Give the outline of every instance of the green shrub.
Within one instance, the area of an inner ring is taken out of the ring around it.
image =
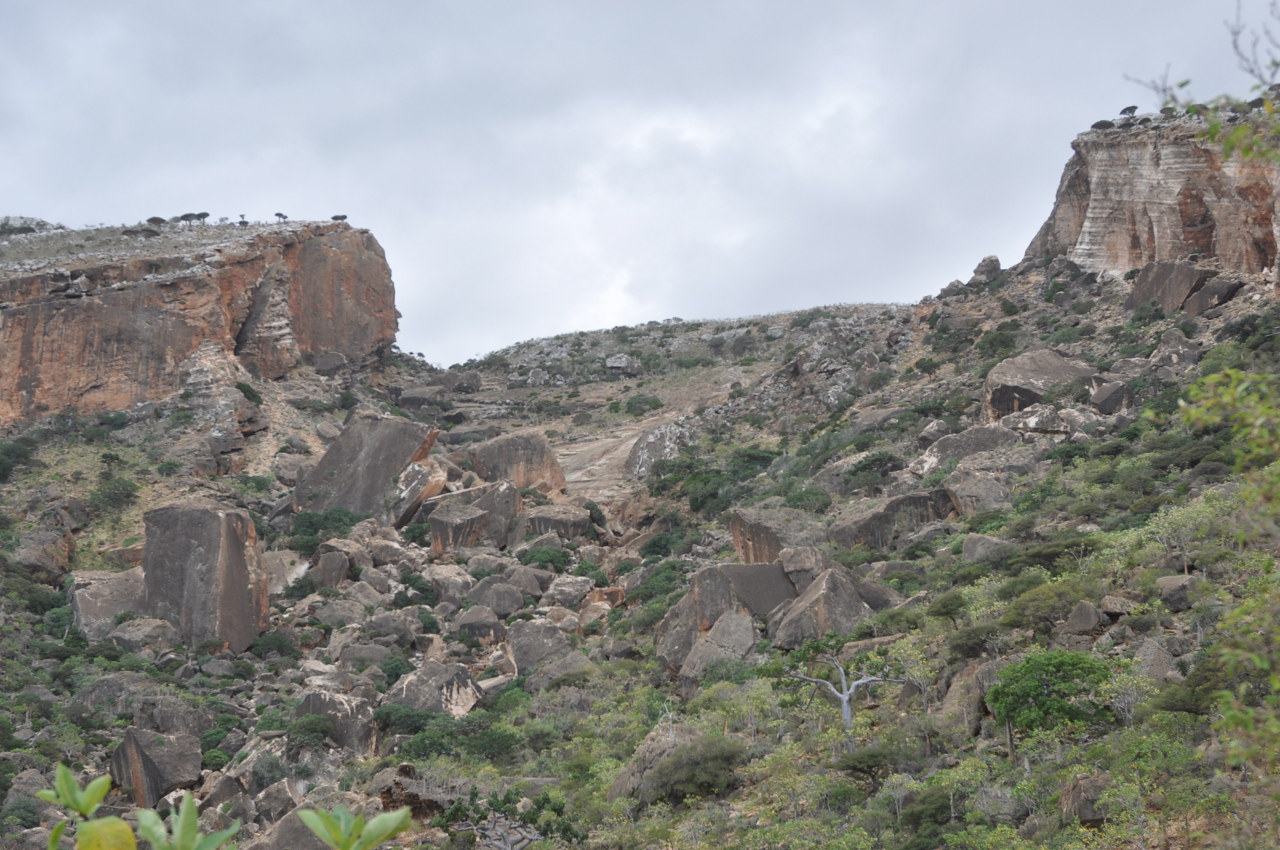
[[[87,503],[90,510],[99,515],[118,512],[122,510],[134,501],[140,488],[138,484],[126,478],[113,476],[101,482],[90,492]]]
[[[637,796],[646,805],[664,800],[673,805],[680,805],[690,798],[721,794],[735,784],[734,770],[746,757],[746,748],[742,743],[717,735],[706,735],[676,748],[670,755],[656,763],[643,780]]]
[[[215,748],[204,753],[202,759],[202,767],[207,770],[215,771],[223,768],[231,761],[231,756],[222,750]]]
[[[238,382],[234,385],[243,395],[247,400],[256,405],[260,405],[264,402],[261,395],[254,387],[247,383],[243,382]]]
[[[959,657],[968,659],[977,658],[986,652],[988,640],[1002,631],[1001,627],[992,623],[983,623],[960,629],[953,633],[948,640],[948,647]]]
[[[638,417],[642,416],[650,411],[661,408],[663,404],[657,396],[642,394],[638,394],[627,399],[625,403],[624,409],[627,414]]]
[[[12,441],[0,440],[0,483],[7,482],[13,472],[17,467],[26,463],[34,454],[36,443],[31,438],[20,438]]]
[[[554,547],[533,547],[520,555],[518,559],[521,564],[537,566],[558,573],[563,572],[571,560],[571,554],[566,550]]]
[[[686,563],[678,560],[669,560],[659,563],[628,595],[629,601],[643,602],[668,595],[683,585],[685,578]]]
[[[42,822],[41,807],[37,800],[31,797],[20,796],[0,810],[0,828],[11,836],[18,830],[24,830],[40,826]]]
[[[382,662],[379,667],[386,676],[388,685],[395,683],[400,677],[413,671],[414,669],[413,665],[400,655],[393,655]]]
[[[286,635],[276,632],[271,632],[260,635],[253,642],[248,650],[263,659],[273,652],[283,657],[296,659],[301,657],[301,651]]]
[[[314,553],[319,544],[330,538],[343,537],[349,534],[352,528],[362,518],[343,508],[333,508],[323,513],[311,512],[299,512],[293,519],[290,547],[309,559]]]
[[[789,493],[784,499],[784,506],[814,513],[824,513],[832,504],[831,496],[826,492],[820,489],[811,487],[803,487]]]
[[[286,730],[289,748],[295,752],[305,749],[318,749],[323,747],[325,740],[334,734],[334,724],[332,719],[326,715],[316,714],[306,714],[299,717],[289,724]]]

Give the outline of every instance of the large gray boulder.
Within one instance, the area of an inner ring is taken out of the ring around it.
[[[140,613],[145,607],[145,593],[141,566],[123,572],[79,571],[72,574],[71,605],[76,626],[90,641],[100,641],[115,628],[115,618],[126,612]]]
[[[564,473],[558,459],[543,435],[535,431],[525,431],[502,436],[474,445],[464,451],[450,455],[450,459],[473,470],[482,480],[490,482],[509,481],[516,489],[535,488],[545,493],[562,492],[565,487]]]
[[[128,652],[135,653],[147,647],[157,653],[170,651],[181,642],[181,637],[177,629],[168,621],[156,618],[137,618],[125,621],[111,631],[106,637],[106,641]]]
[[[1043,401],[1051,390],[1093,375],[1095,370],[1085,364],[1070,360],[1047,348],[1009,358],[996,365],[988,374],[984,388],[984,398],[989,415],[993,420]]]
[[[756,644],[757,636],[752,617],[742,611],[730,611],[720,617],[709,631],[697,638],[680,669],[680,677],[687,681],[695,682],[700,681],[711,665],[720,660],[737,660],[745,658]]]
[[[737,508],[730,512],[730,526],[735,550],[739,558],[748,563],[766,563],[776,561],[783,549],[814,546],[822,541],[821,526],[815,523],[812,515],[796,509],[777,507],[773,508]]]
[[[906,468],[917,477],[923,477],[937,470],[971,455],[1021,444],[1021,438],[1018,433],[1001,425],[983,425],[969,428],[962,432],[941,437],[937,440]]]
[[[532,672],[540,665],[568,653],[572,647],[569,640],[556,624],[546,619],[518,620],[510,625],[507,632],[507,642],[516,665],[519,675],[526,675]]]
[[[502,577],[494,575],[480,580],[471,590],[468,595],[473,602],[490,608],[498,618],[505,619],[524,607],[524,594],[521,589],[509,583]]]
[[[368,700],[352,694],[338,693],[329,688],[320,687],[304,690],[296,711],[298,716],[311,714],[325,716],[332,721],[332,738],[336,744],[359,755],[369,754],[375,741],[375,728],[372,705]]]
[[[483,532],[486,511],[473,505],[452,499],[443,503],[430,514],[428,521],[431,534],[432,553],[438,558],[448,551],[471,546],[478,542]]]
[[[1126,309],[1132,310],[1154,301],[1167,314],[1179,311],[1190,297],[1201,290],[1210,279],[1217,275],[1216,271],[1176,262],[1155,262],[1147,265],[1139,273],[1125,304]]]
[[[119,744],[111,755],[110,772],[114,785],[132,790],[132,799],[138,806],[153,807],[162,797],[176,789],[193,786],[200,778],[202,757],[198,738],[192,735],[165,735],[131,726],[126,728]]]
[[[388,690],[384,702],[411,706],[417,709],[449,714],[455,717],[460,717],[468,713],[483,697],[483,693],[465,666],[461,664],[446,664],[433,660],[427,660],[420,668],[399,678]]]
[[[386,525],[402,525],[414,515],[424,499],[441,492],[445,483],[438,472],[431,469],[428,456],[437,435],[436,429],[403,418],[383,415],[370,408],[357,407],[349,414],[341,432],[318,462],[296,486],[293,500],[294,510],[322,513],[339,507],[359,516],[373,516]]]
[[[143,565],[145,613],[173,622],[190,648],[211,640],[222,641],[232,652],[243,652],[267,626],[268,578],[258,559],[259,551],[253,523],[248,512],[210,503],[190,502],[152,510],[145,515],[146,538]]]
[[[530,534],[541,535],[552,531],[564,540],[570,541],[586,535],[591,526],[590,513],[584,508],[570,504],[537,505],[529,510],[524,517],[526,535]]]
[[[865,506],[837,520],[827,531],[829,539],[837,545],[847,548],[863,545],[873,549],[888,551],[893,549],[924,525],[947,518],[956,509],[944,488],[930,491],[914,493],[883,500],[869,500]]]
[[[847,569],[837,568],[825,571],[797,598],[770,618],[769,634],[775,646],[784,649],[795,649],[808,640],[822,637],[828,634],[849,634],[859,622],[872,617],[875,611],[861,598],[855,579]]]

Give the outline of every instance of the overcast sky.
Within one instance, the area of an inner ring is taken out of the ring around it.
[[[846,302],[913,302],[970,273],[984,254],[1014,263],[1046,217],[1074,135],[1131,103],[1154,111],[1156,98],[1124,76],[1192,78],[1196,97],[1247,92],[1222,22],[1236,13],[1232,0],[967,0],[773,0],[673,0],[506,2],[403,0],[205,3],[61,1],[6,4],[0,32],[0,214],[35,216],[76,227],[202,210],[228,217],[322,219],[341,212],[383,244],[397,285],[401,347],[447,366],[524,339],[666,318],[727,318]],[[1245,16],[1263,20],[1265,0],[1246,0]]]

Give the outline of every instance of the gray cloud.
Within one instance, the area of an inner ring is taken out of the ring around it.
[[[1235,68],[1222,22],[1235,7],[1196,0],[1084,0],[1070,5],[1005,1],[870,3],[803,1],[478,3],[313,2],[219,5],[66,2],[10,8],[0,39],[0,190],[5,214],[37,215],[75,226],[202,209],[219,216],[325,218],[340,211],[378,236],[394,269],[402,314],[401,346],[446,365],[528,337],[660,318],[734,316],[848,301],[914,301],[968,272],[988,252],[1014,262],[1047,214],[1073,135],[1128,103],[1159,105],[1123,75],[1156,76],[1169,64],[1204,96],[1248,87]],[[1252,0],[1245,12],[1261,18],[1264,3]]]

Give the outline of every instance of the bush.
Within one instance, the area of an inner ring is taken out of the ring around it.
[[[311,512],[301,512],[294,516],[290,546],[305,557],[311,558],[319,544],[330,538],[345,537],[361,518],[344,508],[334,508],[323,513]]]
[[[42,821],[41,816],[40,805],[33,797],[19,797],[0,810],[0,827],[3,827],[3,831],[12,835],[14,831],[28,829],[40,826]]]
[[[231,761],[231,756],[222,750],[215,748],[204,753],[202,760],[202,767],[207,770],[215,771],[223,768]]]
[[[646,805],[662,801],[678,806],[688,798],[722,794],[734,785],[734,770],[746,757],[746,748],[742,743],[717,735],[705,735],[695,740],[676,748],[669,756],[657,762],[644,778],[638,793],[639,799]]]
[[[657,396],[652,395],[638,394],[627,399],[625,403],[624,409],[627,414],[638,417],[642,416],[652,410],[661,408],[663,404]]]
[[[403,657],[398,655],[393,655],[382,662],[379,666],[381,670],[386,676],[388,685],[395,683],[400,677],[413,671],[414,669],[413,665]]]
[[[14,441],[0,440],[0,483],[7,482],[15,468],[27,462],[34,453],[36,443],[29,438],[20,438]]]
[[[521,564],[538,566],[558,573],[563,572],[571,560],[571,556],[568,551],[553,547],[535,547],[521,554],[518,559]]]
[[[661,563],[632,590],[628,597],[629,601],[642,602],[666,596],[682,586],[684,582],[686,566],[684,562],[676,560],[668,560]]]
[[[299,717],[290,724],[286,730],[289,749],[295,752],[305,749],[318,749],[324,746],[325,740],[333,735],[334,729],[333,720],[327,716],[318,714],[307,714]]]
[[[286,635],[276,632],[269,632],[261,635],[253,641],[249,649],[253,653],[261,658],[265,658],[272,652],[284,657],[297,659],[301,657],[301,651]]]
[[[788,494],[784,500],[784,506],[814,513],[824,513],[832,504],[831,496],[821,489],[810,487],[803,487]]]
[[[256,405],[260,405],[264,402],[261,394],[253,387],[249,384],[244,382],[238,382],[234,385],[243,395],[247,400]]]
[[[1001,627],[991,623],[984,623],[960,629],[953,633],[948,642],[948,647],[958,656],[966,659],[977,658],[986,652],[988,642],[990,638],[1001,632]]]
[[[121,511],[134,501],[139,490],[139,485],[128,479],[120,477],[111,477],[101,483],[91,491],[86,504],[92,512],[99,515]]]

